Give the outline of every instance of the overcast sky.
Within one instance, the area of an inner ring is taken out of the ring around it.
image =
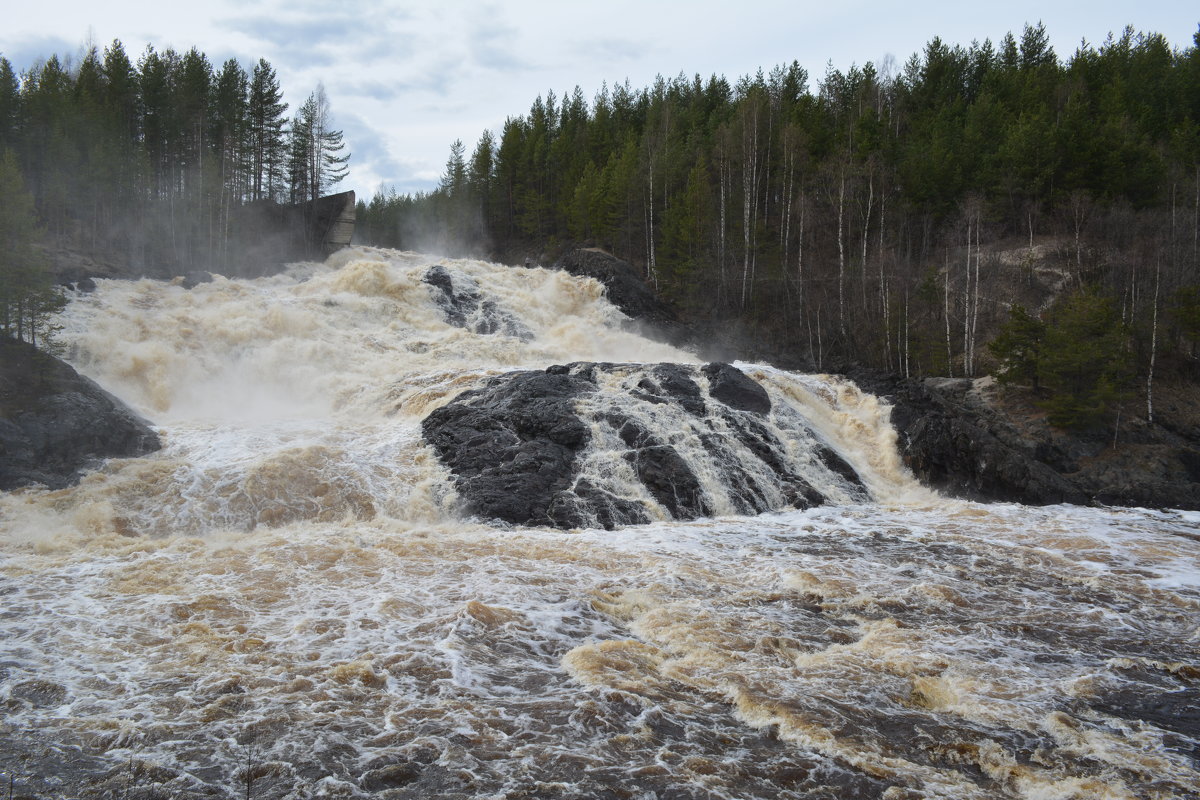
[[[652,83],[656,75],[723,75],[730,80],[795,60],[808,70],[814,88],[830,62],[839,70],[892,56],[900,65],[934,36],[958,45],[1020,33],[1025,23],[1044,22],[1059,57],[1069,56],[1083,39],[1095,44],[1129,24],[1142,31],[1163,33],[1175,48],[1190,46],[1200,18],[1196,1],[1164,0],[1136,3],[1105,0],[978,3],[961,0],[869,2],[865,0],[711,1],[606,0],[602,2],[445,0],[439,4],[364,0],[213,0],[185,5],[153,0],[103,2],[23,2],[8,12],[0,36],[0,52],[20,71],[53,53],[77,59],[85,41],[103,47],[118,37],[135,63],[146,46],[201,49],[216,68],[233,56],[249,71],[260,56],[275,66],[292,113],[320,81],[326,86],[336,126],[344,130],[352,169],[344,184],[366,200],[382,185],[406,192],[435,187],[454,139],[462,139],[469,155],[484,128],[498,132],[507,116],[525,115],[535,97],[552,89],[558,97],[578,85],[590,101],[602,86],[629,80],[635,89]]]

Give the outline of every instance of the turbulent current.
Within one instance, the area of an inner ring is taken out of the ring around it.
[[[623,439],[601,419],[665,364],[686,364],[688,379],[707,387],[698,357],[647,339],[605,299],[600,284],[563,273],[358,248],[260,280],[217,280],[191,289],[160,282],[99,281],[96,292],[74,298],[59,321],[69,361],[157,427],[165,448],[149,457],[110,462],[70,490],[21,490],[0,498],[0,795],[17,797],[202,798],[1030,798],[1200,798],[1200,514],[1192,512],[967,504],[924,491],[902,468],[886,405],[843,380],[737,364],[768,393],[771,410],[756,431],[775,442],[813,508],[746,468],[757,515],[702,464],[695,468],[699,519],[679,521],[664,498],[635,482]],[[470,511],[451,469],[421,434],[426,417],[501,375],[577,362],[606,363],[595,391],[575,401],[589,429],[578,460],[589,485],[635,507],[642,523],[560,529],[509,524]],[[745,450],[714,416],[690,427],[657,399],[638,426],[689,458]]]

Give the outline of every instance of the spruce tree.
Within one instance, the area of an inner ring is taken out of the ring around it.
[[[45,257],[36,244],[40,235],[32,197],[25,188],[13,151],[6,150],[0,158],[0,241],[5,243],[0,249],[0,334],[35,344],[47,345],[52,330],[48,316],[61,309],[64,300],[52,281]]]
[[[994,375],[1003,383],[1028,383],[1035,390],[1040,388],[1039,364],[1047,326],[1042,320],[1029,314],[1022,305],[1017,304],[1011,308],[1009,320],[1001,327],[998,334],[988,345],[988,349],[1001,364]]]
[[[1129,349],[1129,334],[1111,300],[1094,291],[1082,290],[1068,297],[1052,314],[1038,361],[1038,372],[1051,395],[1042,403],[1052,424],[1068,428],[1081,429],[1092,428],[1106,421],[1129,395],[1132,375],[1132,361]]]
[[[261,58],[253,70],[249,86],[248,111],[250,178],[249,194],[251,199],[277,199],[284,184],[284,168],[287,162],[288,149],[284,132],[286,121],[284,114],[288,107],[282,100],[282,93],[275,71],[266,60]]]
[[[7,58],[0,56],[0,149],[15,147],[17,143],[17,135],[20,118],[20,103],[19,83],[10,63]]]

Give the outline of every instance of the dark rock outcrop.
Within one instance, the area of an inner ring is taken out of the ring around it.
[[[863,371],[851,375],[861,388],[886,398],[893,405],[892,422],[899,434],[899,447],[907,465],[923,483],[953,496],[984,501],[1008,501],[1034,505],[1062,503],[1184,508],[1200,508],[1200,471],[1190,468],[1200,463],[1198,443],[1165,428],[1138,420],[1128,422],[1120,431],[1118,445],[1113,447],[1113,431],[1078,434],[1052,428],[1034,406],[1002,394],[990,379],[906,379]]]
[[[607,299],[629,317],[651,324],[664,333],[671,334],[678,332],[680,326],[676,315],[646,284],[638,270],[628,263],[602,250],[594,248],[576,248],[565,253],[554,267],[574,275],[593,278],[605,286]]]
[[[433,265],[426,272],[422,280],[434,288],[433,296],[445,314],[447,322],[451,325],[485,335],[500,333],[527,341],[533,339],[533,333],[515,316],[497,305],[494,301],[484,298],[476,285],[467,276],[459,275],[456,279],[443,265]]]
[[[159,449],[160,443],[154,431],[117,399],[66,364],[22,342],[0,339],[0,491],[39,483],[55,490],[77,482],[83,473],[108,458],[139,456]]]
[[[454,474],[468,506],[475,514],[514,523],[553,524],[554,500],[573,482],[575,457],[590,438],[589,429],[574,412],[574,400],[578,395],[595,390],[595,383],[563,369],[511,373],[490,379],[484,387],[462,394],[451,403],[431,413],[423,422],[423,434]]]
[[[214,281],[213,275],[207,271],[199,270],[193,270],[185,274],[180,281],[180,285],[185,289],[190,290],[202,284],[210,283]]]
[[[608,528],[652,521],[655,503],[674,520],[710,516],[723,506],[747,515],[787,507],[807,508],[827,501],[813,481],[836,483],[849,496],[866,499],[866,490],[852,467],[817,436],[795,411],[786,416],[787,434],[777,424],[766,390],[729,364],[710,364],[700,368],[676,364],[646,366],[582,363],[497,376],[430,414],[423,423],[424,436],[452,472],[465,510],[482,518],[566,528],[593,526]],[[811,460],[794,465],[782,437],[803,437]],[[706,488],[702,475],[719,477],[720,489]],[[616,474],[631,474],[634,484],[620,484]],[[585,456],[597,460],[585,471]],[[711,492],[716,490],[724,500],[718,504]]]
[[[703,366],[702,371],[709,380],[709,391],[711,396],[732,408],[764,414],[771,410],[771,402],[765,390],[739,370],[727,364],[711,363]]]

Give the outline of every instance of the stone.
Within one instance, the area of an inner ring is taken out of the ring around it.
[[[525,341],[531,341],[534,335],[516,316],[501,308],[492,300],[483,297],[477,286],[465,276],[461,276],[456,280],[443,265],[433,265],[425,273],[423,281],[434,288],[434,299],[442,309],[449,324],[484,335],[501,334],[515,337]]]
[[[718,363],[708,363],[701,370],[709,381],[709,395],[731,408],[761,414],[767,414],[771,408],[770,398],[762,387],[740,371],[728,364]]]
[[[213,282],[214,279],[212,274],[206,271],[198,270],[186,272],[179,284],[185,289],[190,290],[202,284]]]
[[[712,469],[727,488],[726,496],[740,514],[778,510],[781,500],[799,509],[823,503],[826,498],[789,462],[789,449],[767,423],[771,405],[766,390],[729,364],[709,364],[702,368],[676,364],[640,366],[582,362],[497,376],[430,414],[422,424],[425,437],[454,476],[457,490],[467,512],[488,520],[569,528],[595,526],[607,528],[647,523],[663,511],[674,520],[711,516],[716,510],[696,471]],[[637,484],[619,487],[613,474],[584,475],[580,457],[594,440],[594,431],[616,448],[602,458],[624,461]],[[823,465],[851,496],[867,499],[866,488],[850,466],[810,431],[812,462]],[[591,397],[615,381],[598,379],[604,373],[620,375],[629,395],[600,395],[608,404]],[[692,443],[690,456],[683,446],[690,436]],[[680,425],[693,431],[680,438]]]
[[[595,384],[570,372],[522,371],[490,378],[482,388],[466,392],[447,405],[432,412],[421,424],[424,436],[455,475],[459,490],[473,514],[517,524],[555,524],[549,512],[553,499],[571,484],[576,456],[591,437],[587,427],[574,411],[573,401],[578,395],[595,390]]]
[[[553,267],[574,275],[593,278],[605,286],[607,299],[630,318],[650,323],[661,330],[669,332],[678,328],[678,318],[674,311],[659,298],[643,279],[639,271],[630,264],[598,248],[575,248],[564,254]]]
[[[0,490],[10,490],[23,486],[40,484],[56,490],[77,483],[83,473],[100,465],[104,459],[145,455],[160,448],[158,435],[123,403],[63,362],[23,342],[0,339]]]
[[[1071,432],[1052,428],[1015,390],[1007,404],[987,380],[939,378],[907,379],[863,370],[849,375],[863,389],[882,396],[892,405],[891,420],[899,435],[898,443],[905,463],[922,483],[950,495],[970,500],[1016,502],[1030,505],[1069,504],[1097,504],[1200,509],[1200,487],[1194,469],[1198,443],[1165,428],[1142,421],[1128,421],[1122,440],[1113,448],[1112,432]]]

